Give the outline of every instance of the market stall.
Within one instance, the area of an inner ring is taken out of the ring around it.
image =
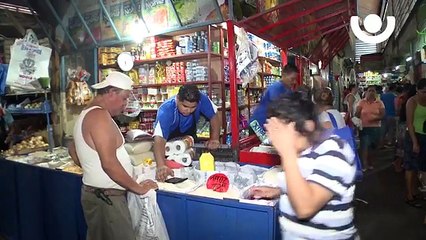
[[[303,84],[309,75],[309,65],[321,61],[324,69],[349,39],[346,29],[353,7],[351,1],[289,1],[280,4],[248,3],[254,1],[194,1],[79,1],[71,0],[67,4],[46,0],[46,5],[57,24],[56,32],[57,38],[52,46],[60,57],[60,105],[53,111],[58,113],[62,126],[62,139],[70,139],[75,117],[91,99],[93,95],[88,86],[101,81],[113,70],[122,70],[132,77],[137,108],[141,112],[135,116],[129,111],[126,118],[117,119],[124,134],[131,129],[143,130],[147,134],[152,133],[157,108],[168,98],[176,94],[178,88],[183,85],[197,85],[200,90],[208,95],[219,108],[222,126],[221,133],[222,150],[213,152],[215,158],[209,169],[203,169],[199,153],[191,156],[189,163],[181,157],[177,162],[181,165],[175,174],[187,179],[182,187],[175,185],[161,185],[156,197],[171,239],[279,239],[276,201],[259,201],[244,198],[244,191],[253,184],[277,185],[275,177],[271,183],[269,175],[279,173],[279,168],[268,169],[281,162],[273,147],[261,145],[256,135],[247,137],[250,113],[267,86],[282,77],[282,68],[289,60],[301,69],[297,85]],[[5,217],[0,220],[0,232],[13,239],[84,239],[86,228],[80,204],[81,169],[72,163],[64,148],[57,148],[47,152],[40,149],[16,156],[18,149],[37,144],[43,145],[48,144],[37,138],[30,142],[25,140],[4,159],[0,160],[1,180],[0,214]],[[256,58],[249,58],[251,64],[259,64],[261,70],[254,72],[254,81],[244,81],[237,57],[243,37],[255,43],[259,52]],[[153,168],[151,147],[145,153],[130,152],[135,171],[152,176]],[[222,173],[227,177],[229,190],[219,192],[209,188],[207,183],[212,175]],[[197,127],[197,137],[207,139],[210,135],[210,127],[207,121],[201,121]],[[129,53],[133,60],[130,70],[124,71],[118,59],[122,52]],[[238,162],[267,166],[263,168],[252,165],[239,166]],[[195,184],[186,190],[188,184]]]

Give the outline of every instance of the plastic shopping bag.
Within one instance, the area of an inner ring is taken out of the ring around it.
[[[49,77],[49,66],[52,49],[38,45],[37,41],[33,35],[34,35],[31,30],[24,39],[16,39],[14,43],[11,47],[11,56],[6,83],[13,88],[24,89],[35,89],[40,88],[37,79],[41,77]]]
[[[144,195],[137,195],[133,193],[128,193],[128,205],[130,212],[132,223],[132,225],[136,235],[136,240],[169,240],[166,226],[160,209],[157,203],[156,198],[156,193],[154,190],[150,190]]]

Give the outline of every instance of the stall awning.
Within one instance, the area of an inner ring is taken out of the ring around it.
[[[337,53],[344,48],[349,39],[349,26],[350,18],[355,12],[355,0],[288,0],[279,5],[264,12],[255,15],[242,21],[236,23],[237,26],[242,27],[248,31],[270,42],[283,49],[298,48],[314,62],[321,60],[325,67]]]

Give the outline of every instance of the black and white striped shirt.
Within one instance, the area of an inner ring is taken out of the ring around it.
[[[298,219],[292,207],[287,195],[285,173],[279,175],[281,187],[283,193],[280,198],[280,207],[281,215],[279,219],[280,223],[285,239],[329,239],[334,240],[353,239],[356,231],[353,221],[353,210],[352,203],[355,187],[355,183],[356,164],[353,151],[348,143],[341,139],[336,135],[332,135],[315,147],[308,148],[300,154],[298,161],[299,168],[303,177],[308,181],[316,183],[328,189],[334,193],[333,198],[317,213],[309,219],[305,220]]]

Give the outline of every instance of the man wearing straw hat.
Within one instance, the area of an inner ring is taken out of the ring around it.
[[[197,132],[196,125],[201,115],[210,121],[211,130],[210,134],[210,138],[205,144],[208,149],[217,149],[220,145],[219,139],[220,131],[220,120],[217,112],[217,108],[209,98],[204,94],[200,93],[199,89],[194,85],[184,85],[179,90],[178,95],[169,99],[161,105],[157,113],[154,132],[154,153],[157,166],[156,178],[160,181],[164,181],[167,177],[173,175],[173,171],[165,165],[165,148],[166,142],[172,139],[189,135],[193,137],[196,141],[197,138],[196,133]]]
[[[97,95],[94,99],[81,113],[74,126],[74,141],[69,148],[70,154],[76,164],[83,168],[83,183],[81,201],[87,225],[87,239],[112,240],[118,239],[125,240],[135,239],[135,234],[133,230],[126,198],[126,190],[142,195],[151,189],[156,189],[157,185],[152,180],[147,180],[139,184],[132,179],[132,167],[130,158],[124,147],[124,139],[118,127],[111,117],[122,114],[126,106],[129,95],[132,88],[132,80],[126,75],[119,72],[111,72],[105,80],[92,86],[97,91]]]

